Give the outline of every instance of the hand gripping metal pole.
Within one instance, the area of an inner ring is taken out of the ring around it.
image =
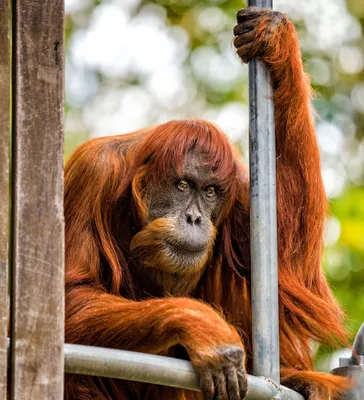
[[[199,376],[190,362],[173,358],[136,352],[96,347],[71,344],[64,344],[65,366],[65,373],[81,374],[144,382],[163,385],[197,391],[200,391]],[[248,375],[248,394],[245,400],[268,400],[272,399],[281,400],[304,400],[301,395],[283,386],[277,385],[270,380]]]
[[[250,114],[250,204],[252,279],[251,293],[252,301],[253,363],[253,373],[258,376],[262,375],[279,383],[280,376],[279,361],[278,288],[277,237],[276,196],[276,159],[273,92],[269,72],[265,66],[257,60],[252,60],[249,64],[249,92]],[[249,6],[266,7],[272,8],[272,0],[249,0]]]

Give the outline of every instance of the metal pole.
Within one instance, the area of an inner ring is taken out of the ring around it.
[[[252,303],[253,362],[253,375],[261,375],[272,379],[278,383],[280,378],[279,358],[278,277],[277,246],[276,188],[276,161],[273,93],[270,77],[267,67],[257,60],[252,60],[249,64],[250,137],[250,221],[252,273],[252,285],[251,289]],[[249,6],[266,7],[272,8],[272,0],[249,0]]]
[[[350,377],[354,380],[355,386],[350,388],[349,390],[342,395],[343,400],[360,400],[364,399],[364,323],[363,323],[357,334],[353,345],[351,357],[347,358],[340,358],[339,363],[340,363],[339,367],[333,369],[332,373],[336,375]]]
[[[68,373],[89,375],[144,382],[163,385],[197,391],[200,391],[199,378],[197,373],[190,362],[173,358],[128,351],[96,347],[71,344],[64,344],[65,366],[65,372]],[[270,380],[248,375],[248,391],[247,400],[263,400],[278,399],[287,400],[305,400],[301,395],[285,387],[277,385]]]

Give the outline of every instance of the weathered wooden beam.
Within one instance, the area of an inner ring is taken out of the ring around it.
[[[13,0],[13,196],[13,231],[11,339],[11,399],[37,399],[63,400],[64,287],[64,228],[63,205],[63,118],[64,68],[63,37],[64,5],[62,0]]]
[[[7,395],[7,356],[6,345],[8,317],[8,260],[9,238],[9,164],[10,142],[10,82],[11,78],[10,73],[10,0],[1,0],[0,3],[0,99],[0,400],[5,400]]]

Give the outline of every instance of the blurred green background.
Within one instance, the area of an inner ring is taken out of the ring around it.
[[[218,124],[241,150],[246,160],[248,147],[247,67],[242,65],[234,54],[232,43],[236,12],[246,4],[235,0],[66,0],[66,41],[67,47],[66,70],[66,159],[76,146],[91,137],[129,132],[153,124],[176,118],[195,116],[208,119]],[[327,193],[330,199],[332,213],[327,223],[324,267],[336,296],[347,313],[347,323],[351,332],[355,333],[364,319],[364,37],[364,0],[275,0],[275,8],[285,12],[296,23],[305,64],[317,95],[314,105],[320,116],[317,120],[317,134],[322,156],[322,171]],[[337,355],[332,357],[327,349],[319,349],[317,365],[320,370],[337,366]]]

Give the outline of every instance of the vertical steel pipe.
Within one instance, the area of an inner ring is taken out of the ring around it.
[[[360,400],[364,399],[364,323],[363,323],[356,336],[352,349],[352,353],[351,357],[347,358],[340,358],[340,364],[338,368],[333,369],[332,373],[335,375],[343,376],[352,378],[355,383],[356,384],[352,387],[342,395],[343,400]]]
[[[265,66],[257,60],[252,60],[249,64],[249,92],[250,114],[250,203],[252,279],[252,295],[253,370],[254,375],[263,376],[270,378],[278,383],[280,374],[279,365],[279,337],[277,239],[276,192],[276,163],[274,113],[273,92],[269,72]],[[272,8],[272,0],[249,0],[249,6],[266,7]]]

